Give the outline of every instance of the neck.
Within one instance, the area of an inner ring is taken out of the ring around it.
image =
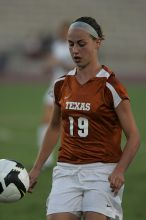
[[[90,76],[88,77],[91,78],[95,76],[96,76],[97,72],[99,72],[102,67],[100,63],[99,62],[94,65],[93,64],[91,65],[87,65],[87,66],[83,68],[77,67],[77,75],[80,76],[82,75],[84,77]]]
[[[89,80],[96,76],[96,74],[100,71],[102,67],[100,63],[96,63],[96,65],[92,65],[92,66],[89,65],[84,68],[81,68],[77,67],[77,72],[76,77],[81,84],[83,84],[87,82]]]

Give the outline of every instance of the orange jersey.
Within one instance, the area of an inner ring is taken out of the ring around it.
[[[118,118],[115,112],[115,108],[118,106],[121,101],[125,99],[129,99],[126,91],[119,81],[116,78],[114,74],[107,67],[103,66],[101,70],[97,73],[96,77],[89,80],[89,81],[82,85],[78,82],[75,76],[76,70],[71,71],[65,76],[57,80],[56,81],[54,87],[54,95],[56,104],[60,106],[61,110],[62,123],[61,138],[61,145],[59,151],[58,162],[65,162],[75,164],[80,164],[100,162],[109,163],[113,163],[118,162],[121,156],[122,152],[120,144],[121,144],[121,139],[122,129]]]

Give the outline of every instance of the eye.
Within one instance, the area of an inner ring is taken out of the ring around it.
[[[77,44],[81,47],[87,46],[86,45],[86,43],[84,42],[80,42]]]
[[[69,46],[69,47],[73,47],[74,45],[74,43],[72,42],[68,42]]]

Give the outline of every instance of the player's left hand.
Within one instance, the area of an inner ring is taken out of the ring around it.
[[[125,181],[124,174],[121,172],[114,170],[113,173],[110,173],[112,174],[108,177],[108,181],[109,179],[111,189],[114,194],[117,195],[117,194],[122,186],[123,186]]]

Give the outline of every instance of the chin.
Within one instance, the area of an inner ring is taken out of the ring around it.
[[[82,64],[78,63],[77,66],[81,69],[83,69],[87,67],[89,65],[87,64]]]

